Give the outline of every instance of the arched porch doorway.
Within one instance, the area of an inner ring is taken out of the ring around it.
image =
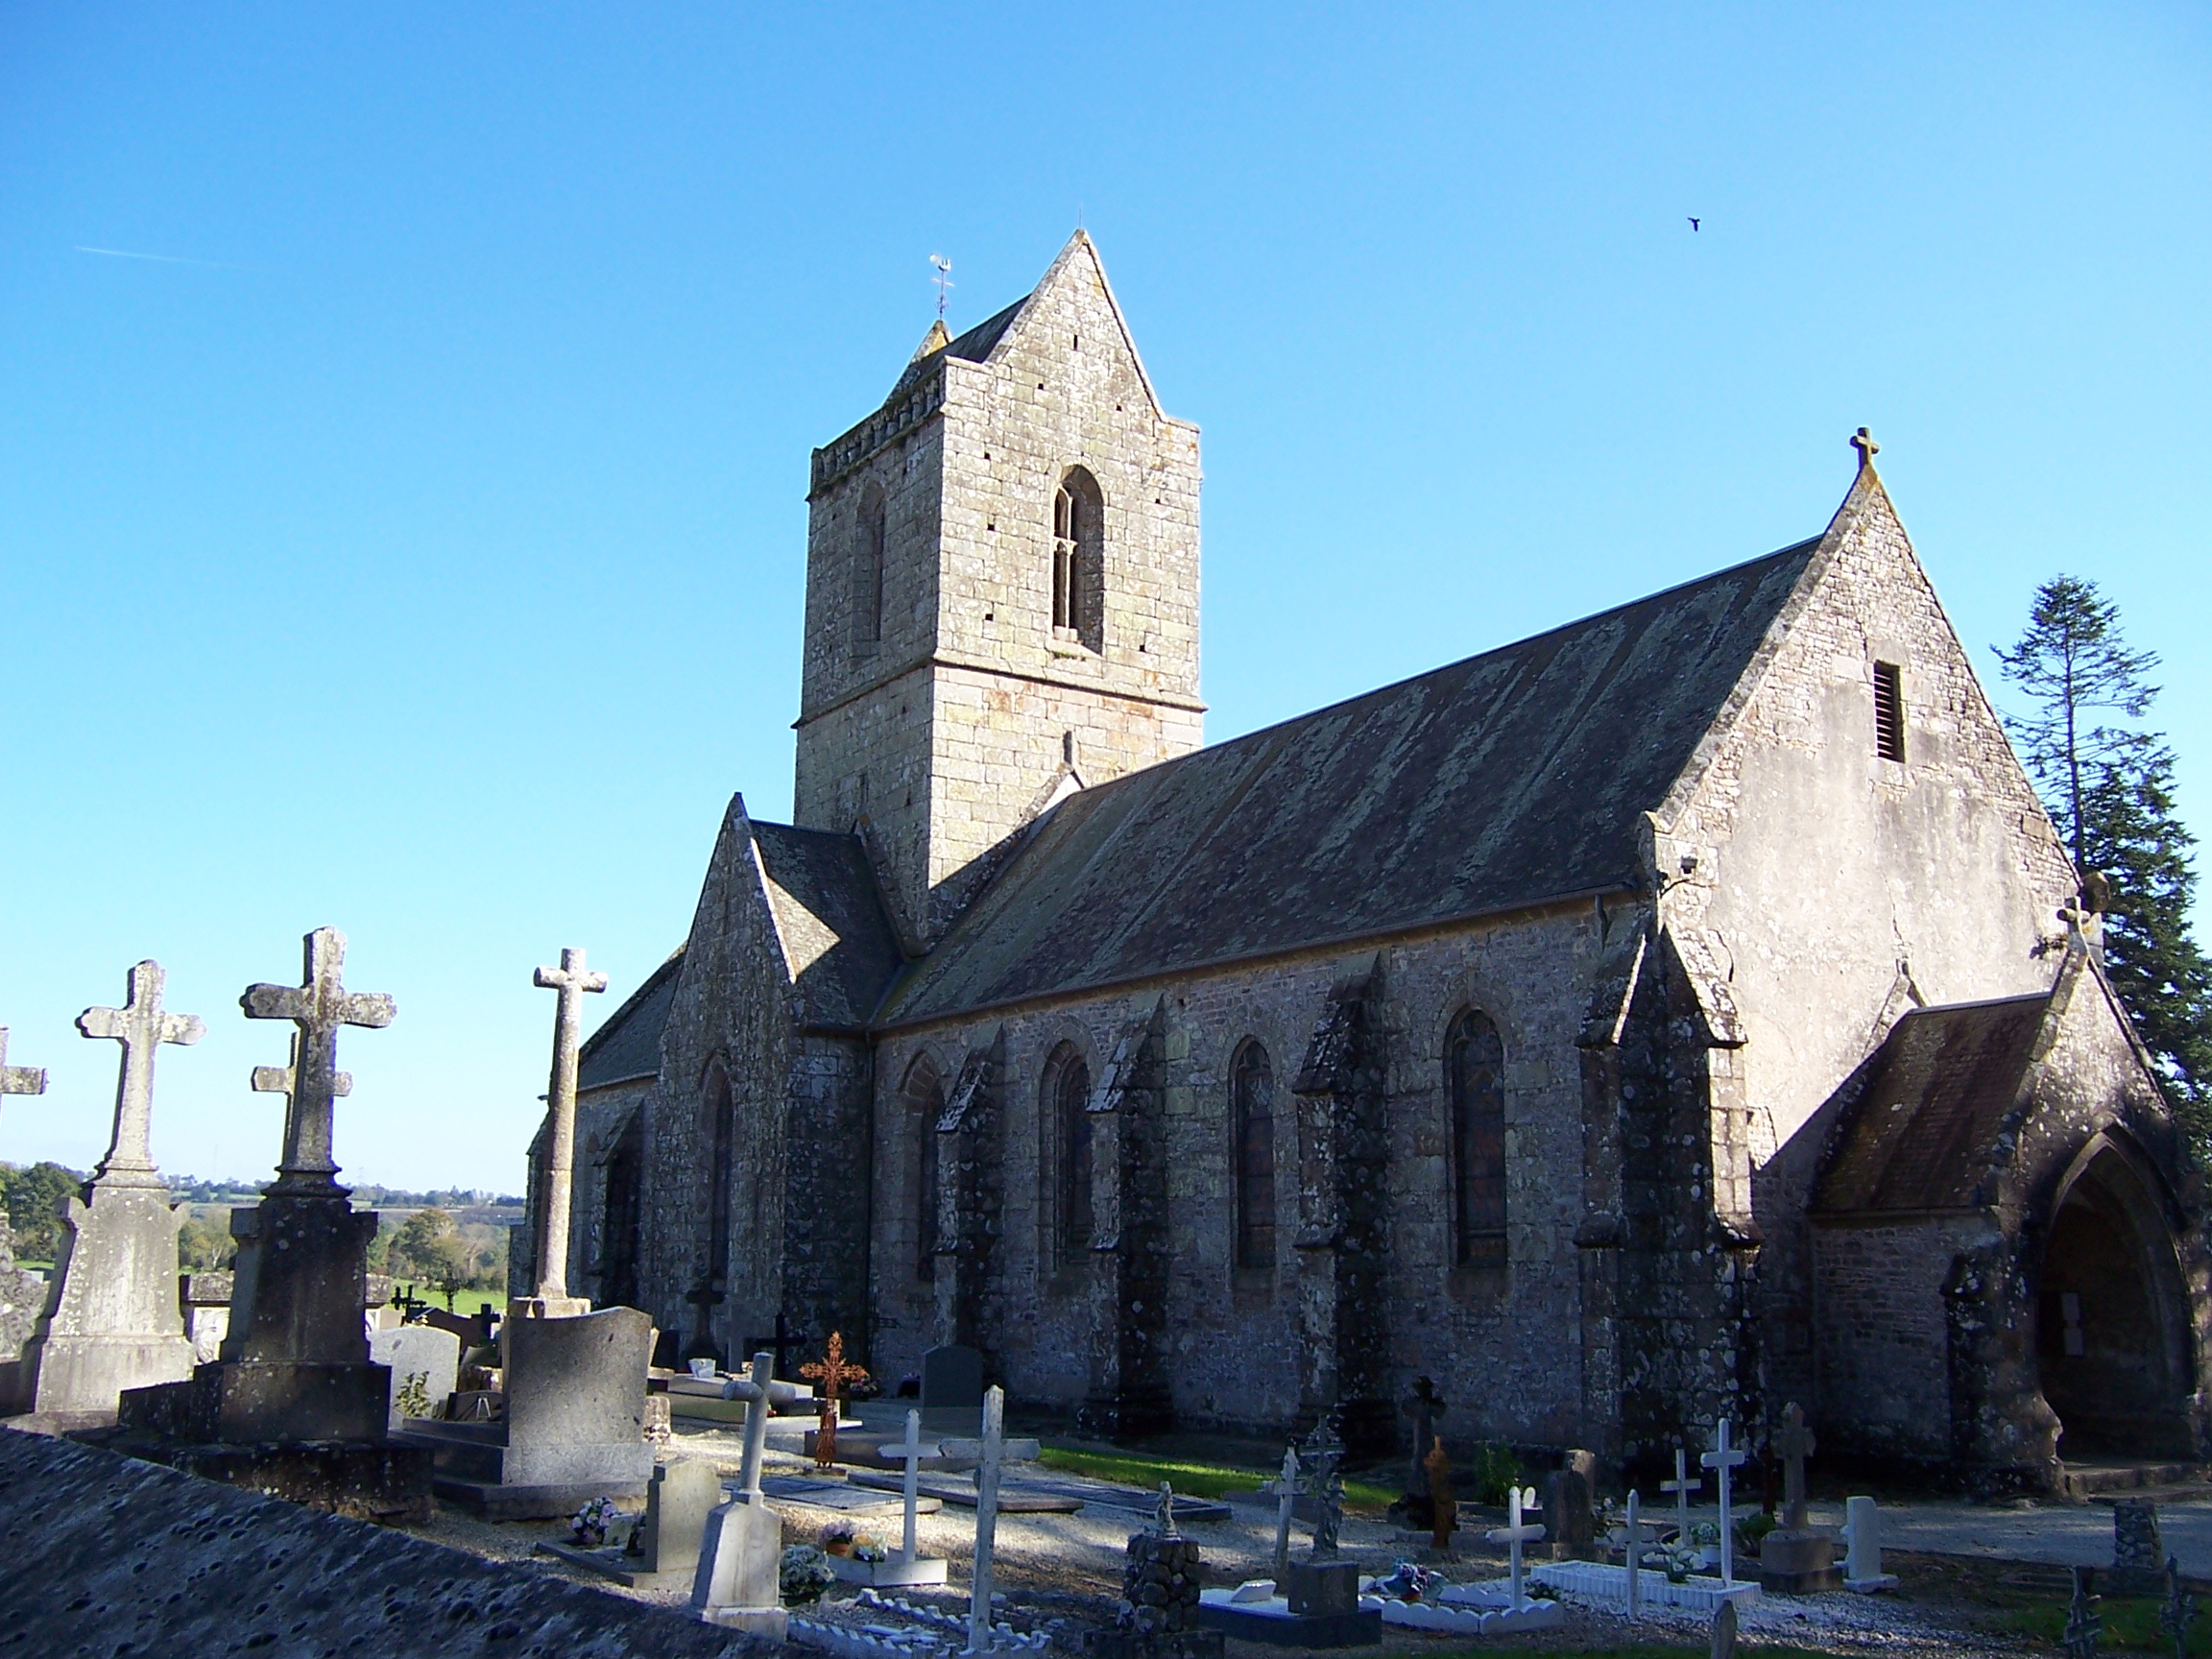
[[[2120,1142],[2100,1135],[2082,1152],[2061,1185],[2048,1236],[2038,1299],[2037,1350],[2042,1394],[2063,1423],[2058,1454],[2064,1458],[2186,1458],[2193,1453],[2188,1402],[2195,1388],[2193,1347],[2186,1301],[2161,1189],[2155,1179]]]

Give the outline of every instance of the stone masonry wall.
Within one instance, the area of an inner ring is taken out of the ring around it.
[[[961,1026],[892,1033],[881,1041],[877,1072],[876,1365],[886,1376],[917,1368],[921,1352],[942,1338],[936,1302],[910,1275],[916,1238],[905,1168],[919,1149],[895,1090],[919,1053],[929,1052],[942,1077],[954,1077],[966,1053],[1004,1026],[1003,1207],[996,1270],[1001,1289],[1003,1379],[1017,1396],[1074,1407],[1098,1392],[1091,1311],[1114,1292],[1115,1257],[1059,1263],[1045,1238],[1040,1089],[1046,1056],[1065,1040],[1084,1053],[1096,1087],[1122,1040],[1164,1013],[1160,1043],[1169,1269],[1166,1374],[1179,1420],[1285,1428],[1295,1424],[1312,1390],[1300,1290],[1312,1252],[1300,1249],[1298,1110],[1290,1087],[1335,986],[1375,972],[1377,950],[1281,960],[1189,977],[1165,987],[1142,987],[1005,1013]],[[1583,1214],[1582,1108],[1576,1041],[1598,955],[1593,910],[1578,905],[1390,947],[1380,952],[1388,1039],[1383,1135],[1386,1338],[1393,1397],[1425,1371],[1454,1402],[1453,1436],[1580,1444],[1585,1420],[1579,1373],[1577,1227]],[[1509,1265],[1503,1273],[1473,1272],[1451,1264],[1442,1044],[1453,1018],[1471,1005],[1496,1019],[1506,1046]],[[1271,1272],[1233,1266],[1228,1068],[1247,1037],[1265,1046],[1275,1079],[1277,1255]]]

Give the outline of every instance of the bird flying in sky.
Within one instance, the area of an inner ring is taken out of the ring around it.
[[[1698,217],[1691,216],[1689,221],[1695,233],[1698,231],[1700,221]]]

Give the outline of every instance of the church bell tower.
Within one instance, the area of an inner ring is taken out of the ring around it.
[[[797,726],[795,820],[802,828],[863,833],[909,951],[932,947],[989,871],[991,852],[1063,795],[1191,751],[1203,740],[1198,684],[1199,452],[1197,429],[1162,412],[1089,237],[1078,230],[1031,295],[954,339],[936,324],[880,408],[812,456],[802,708]]]

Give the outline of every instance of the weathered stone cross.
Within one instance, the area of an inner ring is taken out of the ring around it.
[[[84,1038],[114,1040],[123,1046],[111,1145],[94,1174],[94,1185],[156,1188],[160,1183],[150,1150],[150,1125],[155,1068],[159,1045],[191,1046],[204,1036],[205,1026],[199,1017],[165,1012],[161,1005],[166,974],[157,962],[146,959],[129,971],[127,1001],[122,1008],[91,1007],[81,1013],[76,1024]]]
[[[1816,1449],[1816,1440],[1805,1425],[1802,1407],[1793,1402],[1785,1407],[1782,1426],[1769,1436],[1771,1449],[1784,1459],[1785,1490],[1785,1527],[1801,1530],[1807,1526],[1804,1462]]]
[[[339,1194],[332,1152],[334,1099],[350,1093],[351,1077],[336,1068],[336,1048],[341,1025],[385,1028],[396,1019],[396,1005],[389,995],[347,993],[342,982],[346,936],[325,926],[304,937],[302,983],[296,987],[262,983],[250,986],[239,1000],[248,1019],[289,1020],[299,1027],[292,1039],[290,1066],[254,1068],[252,1086],[258,1092],[286,1094],[288,1099],[283,1154],[271,1193]]]
[[[47,1085],[47,1074],[44,1069],[11,1067],[5,1064],[9,1033],[7,1027],[0,1027],[0,1095],[12,1094],[32,1095],[44,1094]]]
[[[1733,1470],[1746,1461],[1746,1452],[1730,1446],[1730,1422],[1723,1418],[1718,1424],[1713,1448],[1700,1455],[1701,1466],[1716,1470],[1719,1503],[1719,1527],[1722,1588],[1733,1583],[1734,1542],[1731,1505]]]
[[[1524,1490],[1516,1486],[1510,1489],[1508,1527],[1487,1530],[1485,1535],[1487,1542],[1508,1544],[1511,1605],[1517,1611],[1526,1605],[1524,1595],[1524,1548],[1526,1544],[1543,1541],[1547,1530],[1542,1525],[1525,1524],[1524,1515],[1536,1507],[1534,1487]]]
[[[543,1182],[544,1209],[539,1230],[536,1296],[548,1304],[569,1300],[565,1278],[571,1204],[581,996],[607,990],[607,974],[588,970],[585,948],[563,948],[560,968],[538,967],[534,973],[534,986],[557,990],[557,1007],[547,1099],[549,1131]]]
[[[1858,452],[1860,469],[1864,470],[1872,468],[1874,455],[1879,451],[1880,445],[1872,440],[1868,428],[1862,426],[1848,442]]]

